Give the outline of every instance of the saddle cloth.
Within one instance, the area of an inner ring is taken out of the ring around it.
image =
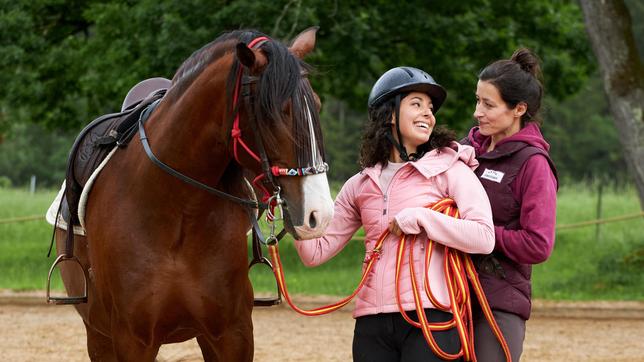
[[[115,146],[92,174],[83,188],[79,201],[78,208],[78,215],[79,225],[73,225],[73,234],[84,236],[86,234],[85,227],[85,214],[88,196],[95,180],[104,167],[117,149]],[[46,220],[50,225],[55,226],[64,230],[68,230],[68,226],[67,222],[63,216],[63,213],[69,213],[67,205],[64,205],[66,212],[59,212],[65,195],[66,185],[66,181],[63,181],[61,188],[46,213]]]
[[[166,92],[165,88],[161,89],[124,111],[105,115],[96,119],[83,129],[75,141],[69,154],[65,181],[58,196],[50,208],[53,214],[46,219],[55,226],[66,229],[73,224],[75,233],[84,234],[84,210],[87,197],[93,183],[101,169],[105,166],[113,153],[119,148],[125,147],[136,133],[138,129],[138,120],[145,122]],[[54,204],[58,204],[53,213]],[[74,234],[69,233],[68,237]],[[56,222],[59,220],[64,223]]]

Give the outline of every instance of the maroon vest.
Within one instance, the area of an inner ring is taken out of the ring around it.
[[[510,230],[520,229],[520,221],[521,201],[514,198],[510,185],[519,173],[525,162],[534,155],[540,154],[546,157],[556,178],[556,169],[547,152],[540,148],[529,145],[523,142],[508,142],[477,158],[480,164],[475,171],[487,193],[491,204],[494,225],[503,227]],[[473,260],[479,273],[479,278],[491,308],[516,314],[526,320],[530,317],[531,303],[531,265],[518,263],[508,258],[501,251],[496,251],[489,255],[473,255]]]

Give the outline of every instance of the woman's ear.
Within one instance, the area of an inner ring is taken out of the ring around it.
[[[514,115],[519,118],[523,116],[527,111],[527,105],[525,102],[521,102],[517,104],[517,105],[514,109]]]

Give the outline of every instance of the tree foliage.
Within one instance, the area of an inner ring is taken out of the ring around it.
[[[255,28],[276,38],[288,40],[306,27],[320,25],[316,50],[307,61],[318,68],[312,84],[325,103],[323,118],[333,177],[342,180],[355,170],[360,133],[366,112],[366,100],[371,86],[380,74],[393,66],[410,65],[429,71],[448,91],[448,98],[437,119],[462,133],[472,124],[476,75],[489,61],[508,56],[519,46],[531,47],[542,57],[547,93],[562,100],[578,90],[594,67],[578,5],[572,0],[546,0],[518,1],[492,0],[395,2],[382,0],[367,1],[285,0],[268,1],[240,0],[233,1],[123,0],[98,1],[94,0],[0,0],[0,64],[4,70],[0,75],[0,129],[16,122],[36,122],[53,129],[79,129],[97,116],[118,109],[127,90],[141,79],[156,76],[172,77],[176,68],[193,52],[225,31],[241,28]]]
[[[571,1],[541,1],[519,2],[493,1],[435,2],[345,1],[297,0],[266,2],[244,0],[232,1],[75,1],[47,0],[10,2],[3,0],[2,41],[3,84],[7,85],[0,94],[9,118],[15,117],[15,108],[24,108],[31,120],[57,126],[77,126],[87,122],[87,118],[115,109],[126,90],[140,79],[154,75],[170,77],[185,58],[223,31],[239,28],[256,28],[278,38],[288,39],[304,28],[313,25],[320,25],[317,53],[309,60],[321,70],[315,84],[319,93],[345,100],[352,109],[362,110],[371,84],[384,71],[393,66],[407,64],[426,69],[446,87],[450,93],[443,117],[456,126],[469,119],[474,79],[478,70],[491,60],[508,55],[519,45],[531,46],[543,57],[550,93],[561,96],[572,93],[579,87],[590,66],[581,15],[577,6]],[[517,16],[517,14],[539,14],[539,16]]]

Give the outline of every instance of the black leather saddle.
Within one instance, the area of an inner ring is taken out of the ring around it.
[[[60,208],[60,212],[67,224],[70,231],[74,225],[79,225],[78,211],[80,198],[83,188],[92,174],[111,151],[115,147],[126,147],[138,130],[138,120],[145,121],[149,116],[159,103],[158,101],[165,95],[166,89],[161,89],[123,111],[104,115],[94,120],[84,128],[76,139],[69,153],[65,181],[65,191]],[[71,231],[68,235],[68,256],[73,250],[72,241],[73,235]]]

